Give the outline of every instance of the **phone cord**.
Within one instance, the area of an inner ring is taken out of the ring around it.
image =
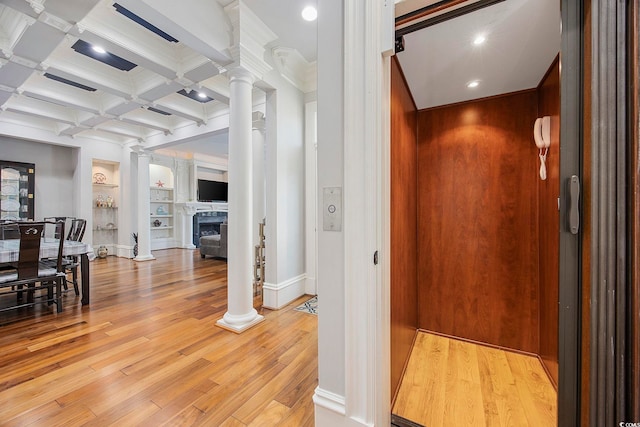
[[[539,150],[539,156],[541,164],[540,167],[540,172],[539,170],[541,180],[546,180],[547,176],[546,163],[546,159],[548,151],[548,148],[544,148]]]

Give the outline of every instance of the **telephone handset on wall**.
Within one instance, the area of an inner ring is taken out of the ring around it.
[[[546,167],[546,159],[551,140],[550,133],[550,116],[544,116],[544,117],[536,119],[533,132],[535,143],[539,150],[539,157],[541,162],[540,171],[540,178],[545,181],[547,176]]]

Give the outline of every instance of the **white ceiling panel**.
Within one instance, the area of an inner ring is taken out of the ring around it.
[[[453,19],[404,35],[405,50],[397,55],[418,109],[422,109],[533,88],[538,85],[560,49],[560,12],[557,0],[505,0],[505,1]],[[481,33],[486,39],[482,45],[474,45],[473,40]],[[471,90],[466,85],[476,79],[480,84]]]
[[[14,54],[31,60],[39,63],[45,60],[64,39],[65,35],[62,31],[37,21],[29,27],[29,29],[14,47]]]

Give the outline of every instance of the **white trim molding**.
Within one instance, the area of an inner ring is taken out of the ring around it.
[[[339,426],[352,427],[371,426],[361,420],[346,417],[346,410],[345,397],[323,389],[318,386],[315,390],[313,400],[315,407],[315,425],[319,427]]]
[[[317,90],[317,65],[315,61],[310,63],[295,49],[286,47],[279,46],[273,48],[271,52],[275,65],[277,69],[283,77],[293,85],[305,93]]]
[[[115,254],[117,257],[121,257],[125,258],[132,259],[134,258],[133,251],[133,246],[129,245],[126,245],[119,244],[115,245]]]
[[[337,394],[323,389],[318,386],[315,390],[313,397],[313,401],[316,407],[321,407],[328,410],[340,415],[344,416],[346,412],[345,407],[345,397]]]
[[[273,284],[265,282],[263,285],[263,307],[271,309],[279,309],[285,306],[297,298],[305,294],[305,287],[306,277],[305,273],[300,275],[279,283]]]

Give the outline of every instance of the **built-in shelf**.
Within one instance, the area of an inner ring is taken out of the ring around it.
[[[151,250],[162,249],[171,247],[175,247],[174,224],[174,187],[163,187],[151,186],[149,195],[150,211],[149,223],[150,231],[150,237],[152,241]],[[161,181],[165,183],[171,183],[173,180],[173,176],[167,168],[154,167],[150,169],[151,177],[151,182]],[[162,225],[156,226],[152,223],[156,221]],[[154,173],[159,173],[155,177]]]
[[[93,207],[92,228],[92,244],[96,249],[102,246],[106,246],[109,254],[115,255],[118,242],[118,208],[120,201],[119,185],[115,183],[119,181],[119,163],[103,160],[94,159],[92,163],[92,178],[95,180],[98,175],[105,183],[100,183],[92,182],[92,186],[93,198],[92,203]]]

